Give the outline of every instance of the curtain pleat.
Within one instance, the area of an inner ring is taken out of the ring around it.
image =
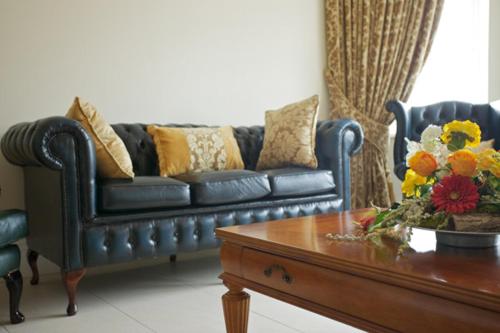
[[[429,53],[442,10],[444,0],[325,0],[325,7],[327,55],[327,68],[325,72],[331,107],[330,114],[332,118],[353,118],[362,124],[365,134],[365,144],[361,153],[352,159],[351,170],[352,208],[368,207],[371,203],[381,206],[388,206],[394,198],[386,156],[388,141],[388,125],[393,121],[393,115],[385,111],[385,102],[390,99],[398,99],[406,101]]]

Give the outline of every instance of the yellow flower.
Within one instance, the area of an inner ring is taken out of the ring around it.
[[[497,177],[500,177],[500,153],[491,148],[490,148],[481,152],[477,155],[478,159],[478,168],[483,171],[489,171]]]
[[[457,175],[468,177],[472,177],[476,173],[476,169],[478,162],[475,154],[471,151],[467,149],[461,149],[449,155],[448,159],[448,163],[450,163],[453,173]]]
[[[480,128],[477,124],[472,122],[468,120],[464,121],[459,121],[455,120],[451,122],[444,125],[443,129],[443,133],[441,136],[442,141],[447,144],[458,142],[461,144],[456,149],[461,149],[465,147],[475,147],[479,145],[481,138],[481,132]]]
[[[494,149],[490,148],[480,152],[477,154],[478,160],[478,166],[480,170],[489,170],[489,168],[493,165],[494,161],[494,155],[496,152]]]
[[[419,197],[421,195],[416,190],[416,186],[421,185],[423,185],[427,183],[427,181],[426,177],[422,177],[412,170],[408,169],[405,175],[405,178],[402,184],[402,191],[405,196],[410,197],[415,196]]]
[[[429,176],[438,168],[438,164],[434,155],[428,152],[424,151],[417,151],[408,161],[409,167],[419,175],[423,177]]]

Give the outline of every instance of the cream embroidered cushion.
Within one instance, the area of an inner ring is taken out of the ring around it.
[[[267,111],[265,117],[265,133],[263,147],[257,165],[257,170],[270,169],[285,167],[292,165],[313,168],[317,168],[317,160],[315,154],[316,126],[318,111],[319,97],[316,95],[308,99],[292,104],[286,106],[276,111]]]
[[[231,126],[216,128],[177,128],[161,127],[150,125],[147,129],[148,133],[153,137],[159,161],[160,175],[164,177],[196,172],[239,169],[244,169],[244,165],[238,145],[233,134],[233,130]]]
[[[96,150],[97,168],[100,176],[104,178],[134,178],[134,173],[131,158],[121,138],[116,134],[112,128],[90,103],[84,102],[77,96],[65,117],[78,121],[85,128],[92,138],[94,142]]]

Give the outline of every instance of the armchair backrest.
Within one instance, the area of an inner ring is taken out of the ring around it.
[[[475,122],[480,126],[482,133],[482,140],[486,140],[495,139],[495,148],[500,150],[500,105],[496,103],[486,104],[473,104],[464,102],[452,101],[442,102],[425,106],[411,107],[400,101],[393,100],[386,103],[386,109],[390,112],[394,113],[397,121],[397,130],[394,148],[394,171],[400,179],[404,179],[404,175],[406,171],[406,164],[405,157],[407,152],[405,138],[415,141],[419,141],[422,132],[427,126],[432,124],[441,126],[454,120],[469,120]]]

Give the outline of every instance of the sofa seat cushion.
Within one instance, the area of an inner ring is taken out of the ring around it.
[[[190,205],[190,196],[189,185],[181,181],[166,177],[150,176],[144,177],[136,177],[130,180],[118,179],[105,179],[101,180],[99,188],[100,207],[101,211],[108,212],[161,208],[180,207]]]
[[[271,191],[269,182],[266,174],[259,173],[247,170],[229,170],[225,171],[215,171],[187,174],[175,177],[191,185],[191,189],[192,201],[198,205],[209,205],[222,204],[254,200],[268,195]]]
[[[331,170],[314,170],[302,168],[283,168],[281,169],[265,170],[261,172],[267,175],[270,183],[273,197],[294,196],[308,195],[322,193],[332,191],[335,187]]]

